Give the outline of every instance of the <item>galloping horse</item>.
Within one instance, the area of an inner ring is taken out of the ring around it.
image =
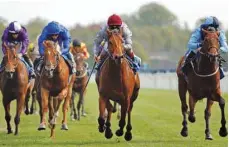
[[[24,108],[25,98],[29,85],[28,74],[25,64],[23,63],[17,55],[17,51],[20,47],[20,44],[16,45],[6,45],[6,43],[3,43],[4,46],[6,50],[6,53],[3,60],[5,66],[5,70],[0,74],[0,86],[3,97],[3,103],[5,111],[5,118],[7,125],[8,134],[12,133],[11,125],[10,122],[11,118],[10,111],[10,105],[11,101],[15,99],[17,100],[16,115],[14,119],[15,125],[15,135],[19,134],[18,133],[18,126],[20,122],[20,115]]]
[[[42,70],[40,80],[40,88],[41,104],[42,108],[41,113],[41,123],[39,128],[37,129],[43,129],[44,127],[46,114],[49,107],[49,125],[51,129],[51,136],[49,137],[54,137],[54,132],[56,121],[56,119],[58,115],[58,110],[63,99],[64,101],[63,107],[62,112],[63,110],[62,130],[68,130],[66,116],[67,118],[67,112],[69,105],[70,97],[71,99],[72,89],[73,83],[75,79],[75,75],[71,76],[70,75],[70,70],[67,64],[64,59],[59,53],[56,49],[58,45],[52,41],[44,41],[43,44],[45,48],[44,59],[44,67]]]
[[[85,87],[88,79],[87,73],[87,69],[88,65],[84,60],[84,55],[81,53],[79,53],[72,51],[74,58],[74,59],[76,63],[76,78],[73,85],[73,89],[72,94],[70,106],[71,106],[71,115],[72,119],[76,119],[80,120],[80,110],[82,104],[82,116],[85,116],[84,105],[84,98],[86,91]],[[77,104],[77,108],[78,114],[77,116],[76,111],[74,101],[76,93],[80,94],[79,95],[79,99]]]
[[[110,100],[117,102],[121,105],[121,118],[119,124],[120,129],[115,132],[117,136],[123,136],[123,129],[126,123],[126,113],[128,113],[127,131],[125,134],[125,140],[129,141],[132,139],[132,135],[131,130],[132,130],[131,121],[131,111],[133,107],[133,102],[137,99],[140,86],[140,82],[139,77],[137,72],[135,75],[129,64],[128,60],[125,57],[125,52],[122,43],[122,39],[123,31],[121,28],[120,32],[113,32],[107,29],[108,39],[108,53],[109,55],[104,62],[104,63],[100,70],[96,75],[96,81],[98,89],[99,95],[99,119],[98,117],[99,132],[103,133],[105,129],[105,136],[108,140],[110,138],[114,135],[111,130],[111,124],[110,122],[113,109],[112,103],[111,105]],[[105,109],[107,109],[108,113],[106,123],[104,117]]]
[[[207,103],[205,111],[205,121],[206,125],[205,134],[205,139],[209,140],[213,140],[210,130],[209,123],[209,119],[211,115],[211,108],[214,100],[218,102],[221,110],[221,127],[219,131],[219,136],[223,137],[227,136],[226,121],[224,112],[225,102],[221,95],[220,86],[220,82],[219,59],[219,32],[215,31],[211,31],[202,29],[204,37],[203,45],[201,49],[197,53],[197,57],[193,60],[189,66],[189,71],[186,77],[177,70],[178,80],[179,95],[181,103],[181,107],[183,118],[181,134],[184,137],[188,136],[188,132],[186,116],[188,108],[186,101],[186,93],[188,90],[189,96],[189,104],[190,112],[188,118],[190,122],[194,123],[195,121],[194,109],[197,101],[202,99],[206,97],[207,99]],[[181,67],[182,58],[177,69]]]

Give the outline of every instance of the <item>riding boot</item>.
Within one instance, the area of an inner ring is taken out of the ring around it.
[[[103,50],[100,55],[100,59],[96,65],[95,68],[96,70],[100,70],[101,67],[103,63],[108,56],[108,55],[107,51],[105,51]]]
[[[191,52],[185,55],[183,61],[182,65],[181,66],[181,70],[186,76],[187,74],[187,66],[186,65],[190,63],[190,60],[191,62],[193,58],[196,54],[192,51]]]
[[[71,67],[72,65],[72,73],[70,74],[75,74],[76,72],[76,64],[74,58],[74,57],[70,51],[68,54],[69,59],[72,63]]]
[[[131,49],[132,50],[127,50],[126,53],[129,58],[130,56],[131,61],[132,59],[133,64],[133,68],[134,72],[136,72],[140,69],[141,63],[141,58],[140,58],[134,54],[133,50]]]
[[[30,70],[29,68],[30,75],[28,76],[31,78],[35,78],[36,77],[36,73],[35,75],[33,64],[31,60],[26,53],[25,55],[24,53],[23,57],[26,62],[29,66]]]

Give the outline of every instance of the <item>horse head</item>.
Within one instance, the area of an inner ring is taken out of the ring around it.
[[[57,43],[54,43],[56,42],[46,40],[46,41],[43,42],[44,48],[45,46],[44,59],[44,70],[47,77],[48,75],[48,78],[52,78],[53,76],[54,71],[57,67],[59,62],[60,55],[58,51],[57,50]]]
[[[86,74],[88,65],[84,60],[85,60],[84,55],[83,53],[79,53],[78,51],[78,53],[74,52],[73,54],[75,62],[76,62],[76,76],[79,77],[84,76]]]
[[[211,62],[215,62],[219,56],[219,47],[220,49],[219,40],[219,31],[214,30],[216,29],[210,28],[208,30],[202,29],[203,34],[204,38],[202,48],[200,50],[200,54],[201,54],[211,60],[209,61]]]
[[[122,59],[124,56],[125,51],[124,53],[123,41],[122,36],[123,32],[122,28],[120,31],[116,30],[111,31],[108,29],[107,28],[108,40],[108,51],[109,55],[113,61],[114,59],[116,64],[120,64],[122,61]]]
[[[4,41],[3,45],[6,51],[4,58],[5,66],[5,71],[7,74],[7,78],[12,79],[18,65],[19,56],[18,58],[16,51],[20,48],[20,44],[15,45],[9,44],[11,45],[7,45]]]

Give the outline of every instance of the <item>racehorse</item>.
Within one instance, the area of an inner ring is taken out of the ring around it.
[[[3,43],[4,47],[6,51],[3,61],[4,66],[5,64],[5,69],[0,75],[0,83],[1,83],[0,87],[3,97],[3,104],[5,111],[5,118],[7,125],[8,134],[12,133],[13,132],[11,128],[10,119],[11,121],[10,109],[10,105],[11,101],[15,99],[17,100],[16,115],[14,119],[15,125],[15,133],[13,134],[17,135],[18,133],[18,126],[20,122],[20,115],[24,108],[25,98],[29,84],[28,74],[26,66],[17,54],[18,49],[20,48],[20,44],[16,45],[6,45],[6,43]]]
[[[80,110],[82,104],[82,116],[86,116],[86,114],[84,110],[84,99],[86,91],[86,84],[88,79],[87,70],[88,64],[84,61],[84,57],[83,53],[79,53],[72,51],[73,56],[76,63],[76,78],[73,85],[73,89],[72,94],[70,106],[71,106],[71,114],[70,114],[73,120],[75,119],[80,120]],[[76,114],[76,110],[74,101],[76,93],[80,94],[79,95],[79,99],[77,105],[77,110],[78,114]]]
[[[205,115],[205,122],[206,126],[205,133],[205,139],[209,140],[213,140],[210,130],[209,123],[209,119],[211,115],[211,108],[214,101],[218,101],[221,111],[221,127],[219,131],[219,135],[223,137],[227,136],[226,121],[224,112],[225,102],[221,95],[220,85],[219,56],[220,58],[219,49],[219,31],[211,31],[202,29],[203,34],[204,38],[202,47],[197,53],[197,55],[194,60],[192,60],[188,66],[188,71],[187,76],[179,72],[179,71],[183,58],[180,61],[177,69],[178,83],[179,95],[181,103],[181,107],[183,118],[181,134],[184,137],[188,136],[188,130],[186,116],[188,108],[186,101],[186,93],[188,90],[189,96],[189,105],[190,111],[188,119],[192,124],[196,121],[194,113],[195,106],[198,101],[204,99],[202,98],[207,98],[207,103],[206,108],[204,113]]]
[[[64,59],[57,50],[57,44],[52,41],[47,41],[47,40],[43,42],[43,44],[45,48],[44,57],[44,66],[42,69],[40,79],[40,90],[41,102],[40,106],[42,106],[41,115],[41,123],[39,128],[37,128],[42,130],[45,123],[45,117],[48,110],[49,108],[49,125],[51,129],[51,133],[50,137],[54,138],[55,134],[54,131],[59,108],[62,101],[63,99],[64,101],[63,107],[62,112],[63,110],[62,130],[68,130],[67,123],[67,112],[69,105],[70,97],[71,99],[72,89],[73,83],[75,79],[75,75],[71,76],[70,75],[70,70],[67,64]]]
[[[112,138],[113,134],[111,130],[111,115],[113,110],[113,106],[110,102],[110,100],[117,102],[121,105],[121,118],[119,122],[119,128],[116,132],[116,136],[123,136],[123,130],[125,126],[126,122],[126,113],[128,113],[128,119],[126,128],[127,130],[125,134],[125,140],[129,141],[132,139],[132,135],[131,130],[132,130],[131,119],[131,109],[132,111],[134,101],[137,99],[140,87],[140,82],[139,78],[138,73],[134,73],[129,64],[129,62],[125,56],[125,52],[123,46],[123,41],[122,39],[123,31],[122,29],[118,32],[107,30],[108,40],[108,56],[105,60],[103,65],[100,69],[96,74],[96,81],[98,89],[99,95],[99,119],[98,117],[99,131],[101,133],[105,131],[105,137],[108,139]],[[107,118],[105,123],[104,115],[107,108],[108,114]]]

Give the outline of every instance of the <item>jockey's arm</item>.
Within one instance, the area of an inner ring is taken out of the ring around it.
[[[1,38],[2,42],[2,51],[4,55],[6,51],[4,45],[3,45],[5,41],[5,43],[9,42],[7,41],[8,35],[8,29],[5,29]]]
[[[94,56],[98,56],[100,53],[102,49],[100,46],[102,41],[103,41],[103,40],[105,36],[106,27],[103,27],[97,34],[95,39],[94,42],[93,53],[94,51]]]
[[[86,46],[83,42],[81,47],[84,55],[84,59],[88,59],[90,56]]]
[[[125,26],[124,24],[123,29],[123,34],[124,40],[123,45],[125,50],[128,51],[132,50],[132,33],[126,24]]]
[[[23,40],[22,41],[22,45],[20,53],[23,55],[27,52],[27,48],[29,44],[29,40],[28,35],[26,31],[27,30],[23,30],[22,35]]]
[[[189,46],[187,46],[189,50],[193,51],[201,47],[201,42],[200,44],[201,38],[201,33],[200,29],[196,29],[192,34],[189,40],[188,45]]]
[[[70,48],[71,41],[71,37],[69,31],[67,30],[65,30],[62,37],[64,38],[62,38],[63,40],[63,48],[61,52],[63,53],[61,54],[65,54],[69,52]]]
[[[45,27],[42,32],[38,39],[39,52],[42,57],[44,54],[44,48],[43,41],[45,41],[47,37],[47,32],[46,27]]]
[[[224,31],[221,30],[220,33],[219,37],[220,49],[221,50],[225,53],[228,52],[228,47],[225,34]]]

